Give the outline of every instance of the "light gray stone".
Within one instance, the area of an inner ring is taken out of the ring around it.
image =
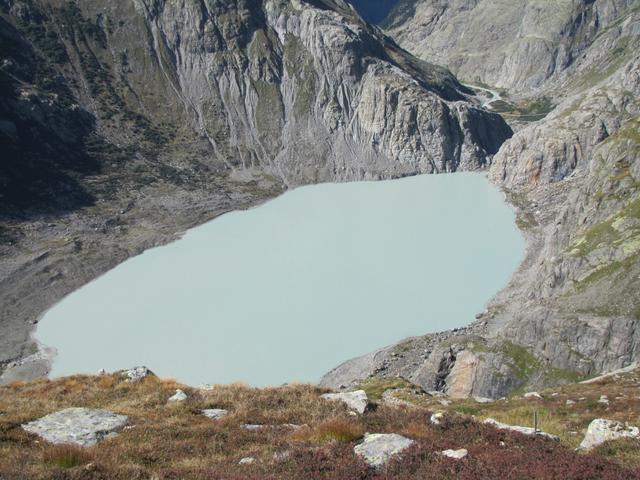
[[[443,420],[444,414],[441,412],[435,412],[437,413],[433,413],[430,418],[430,422],[435,425],[440,425],[442,418]]]
[[[45,416],[40,419],[26,424],[21,427],[26,431],[35,434],[47,441],[56,444],[74,444],[84,446],[90,446],[114,435],[116,431],[124,427],[128,421],[128,416],[118,415],[106,410],[96,410],[84,408],[70,408]]]
[[[510,425],[499,422],[493,419],[489,418],[482,423],[493,426],[498,429],[512,431],[527,435],[534,436],[532,435],[543,437],[555,441],[559,441],[559,437],[539,430],[535,430],[534,428]]]
[[[461,449],[455,450],[449,449],[441,452],[441,456],[442,455],[446,457],[458,460],[462,459],[468,456],[468,451],[465,449]]]
[[[472,398],[475,402],[483,404],[491,403],[495,400],[489,398],[476,396]]]
[[[531,398],[538,399],[543,399],[543,397],[537,392],[528,392],[523,395],[523,397],[526,399],[533,399]]]
[[[638,427],[626,425],[619,422],[600,418],[592,421],[588,427],[586,435],[580,445],[580,449],[590,449],[607,441],[625,438],[640,438],[640,431]]]
[[[177,389],[174,395],[168,399],[168,402],[175,403],[182,402],[186,401],[188,397],[186,393],[182,390],[181,389]]]
[[[228,415],[228,411],[224,409],[205,409],[201,411],[202,415],[215,420],[220,419]]]
[[[136,367],[118,372],[122,376],[127,378],[127,381],[134,382],[138,382],[146,378],[146,377],[154,375],[147,367],[143,366],[138,366],[140,367]]]
[[[362,442],[354,448],[355,453],[363,458],[371,466],[377,468],[382,466],[390,460],[394,456],[405,450],[416,442],[412,440],[397,434],[366,434]]]
[[[339,393],[331,393],[322,395],[321,398],[331,401],[340,401],[346,404],[348,408],[360,414],[362,414],[368,409],[370,404],[366,392],[363,390],[356,390],[358,391]]]
[[[252,464],[256,462],[256,458],[254,457],[243,457],[239,462],[240,465],[248,465]]]

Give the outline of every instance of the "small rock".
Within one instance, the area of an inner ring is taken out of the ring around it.
[[[449,449],[441,452],[440,452],[443,456],[454,459],[459,460],[464,458],[468,455],[468,451],[466,449],[462,449],[456,450]]]
[[[257,424],[243,424],[242,423],[241,428],[252,431],[260,430],[267,427],[265,425]]]
[[[360,414],[363,414],[370,406],[370,404],[366,393],[363,389],[358,391],[339,393],[331,393],[322,395],[321,398],[331,401],[340,401],[346,404],[350,409],[355,411]]]
[[[110,438],[116,435],[115,431],[124,427],[128,421],[128,416],[114,414],[106,410],[95,410],[83,408],[70,408],[45,416],[40,419],[26,424],[21,427],[26,431],[35,434],[47,441],[54,444],[74,444],[82,446],[91,446],[105,439]]]
[[[489,398],[483,397],[473,397],[473,399],[475,402],[483,404],[491,403],[495,400]]]
[[[605,395],[603,395],[599,398],[598,403],[606,405],[609,405],[609,401],[607,396]]]
[[[566,405],[569,406],[574,405],[576,402],[572,400],[568,399],[567,401],[566,399]]]
[[[444,414],[441,412],[435,412],[437,413],[433,413],[430,418],[430,422],[435,425],[440,425],[442,418],[443,420]]]
[[[205,416],[205,417],[216,420],[224,417],[228,415],[228,411],[223,409],[205,409],[200,412]]]
[[[449,406],[451,402],[448,400],[447,400],[441,399],[443,400],[439,400],[439,403],[444,406]]]
[[[579,447],[583,449],[590,449],[603,443],[610,440],[614,440],[622,438],[640,438],[640,431],[637,427],[625,425],[619,422],[605,419],[595,419],[589,425],[585,436]]]
[[[177,389],[174,395],[168,399],[168,402],[182,402],[186,400],[188,398],[185,392],[179,389]]]
[[[363,441],[354,448],[354,452],[361,457],[371,466],[377,468],[383,466],[392,457],[400,453],[416,442],[397,434],[365,434]]]
[[[523,397],[527,399],[534,398],[539,399],[543,399],[543,397],[537,392],[528,392],[524,394]]]
[[[239,462],[240,465],[248,465],[252,464],[256,462],[256,458],[252,457],[243,457]]]
[[[138,382],[149,376],[155,375],[146,367],[142,366],[140,367],[135,367],[131,369],[125,370],[118,372],[121,376],[127,377],[127,381],[134,382]]]

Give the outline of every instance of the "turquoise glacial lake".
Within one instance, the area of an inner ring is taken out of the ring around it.
[[[390,181],[316,185],[295,189],[254,209],[229,213],[185,233],[183,238],[167,246],[155,248],[129,260],[75,292],[48,311],[37,328],[36,339],[55,349],[51,377],[146,365],[161,377],[172,377],[187,384],[243,382],[256,386],[276,385],[288,382],[317,382],[321,375],[345,360],[413,336],[467,325],[508,280],[524,256],[524,241],[515,224],[514,212],[505,204],[502,193],[481,174],[461,173],[442,175],[426,175]]]

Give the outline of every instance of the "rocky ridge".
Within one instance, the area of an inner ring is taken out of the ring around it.
[[[419,57],[448,67],[461,78],[469,82],[479,82],[497,87],[515,95],[547,92],[550,84],[564,84],[577,75],[588,74],[597,75],[600,67],[615,62],[621,62],[633,52],[637,28],[638,3],[633,0],[598,0],[586,2],[581,0],[565,0],[554,2],[542,2],[534,0],[519,0],[511,2],[497,2],[489,0],[456,0],[444,2],[437,0],[400,0],[397,6],[382,23],[383,27],[405,48]]]

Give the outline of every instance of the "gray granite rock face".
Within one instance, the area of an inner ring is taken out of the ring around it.
[[[362,442],[354,448],[355,453],[360,456],[372,467],[379,468],[388,462],[393,456],[397,455],[408,448],[416,442],[412,440],[397,434],[366,434]]]
[[[387,30],[403,47],[420,57],[448,67],[461,78],[470,81],[479,80],[493,86],[521,91],[537,90],[549,80],[561,81],[582,72],[599,59],[606,58],[612,48],[625,47],[625,37],[633,33],[633,14],[636,4],[631,0],[610,0],[547,2],[543,5],[533,0],[515,0],[505,3],[488,0],[450,0],[445,3],[439,0],[399,0],[400,5],[386,23]],[[606,40],[593,50],[588,47],[598,35]]]
[[[23,425],[23,430],[37,435],[50,443],[59,444],[74,444],[82,446],[91,446],[107,438],[116,435],[116,431],[124,427],[128,421],[128,416],[114,414],[106,410],[95,410],[83,408],[69,408],[46,416],[38,420]]]
[[[580,449],[590,449],[599,445],[607,441],[627,438],[640,439],[640,428],[633,426],[625,425],[619,422],[605,419],[595,419],[589,424],[585,437],[580,445]]]
[[[363,389],[351,392],[322,394],[321,398],[331,401],[340,401],[347,405],[348,408],[360,414],[362,414],[368,409],[370,404],[366,393]]]

